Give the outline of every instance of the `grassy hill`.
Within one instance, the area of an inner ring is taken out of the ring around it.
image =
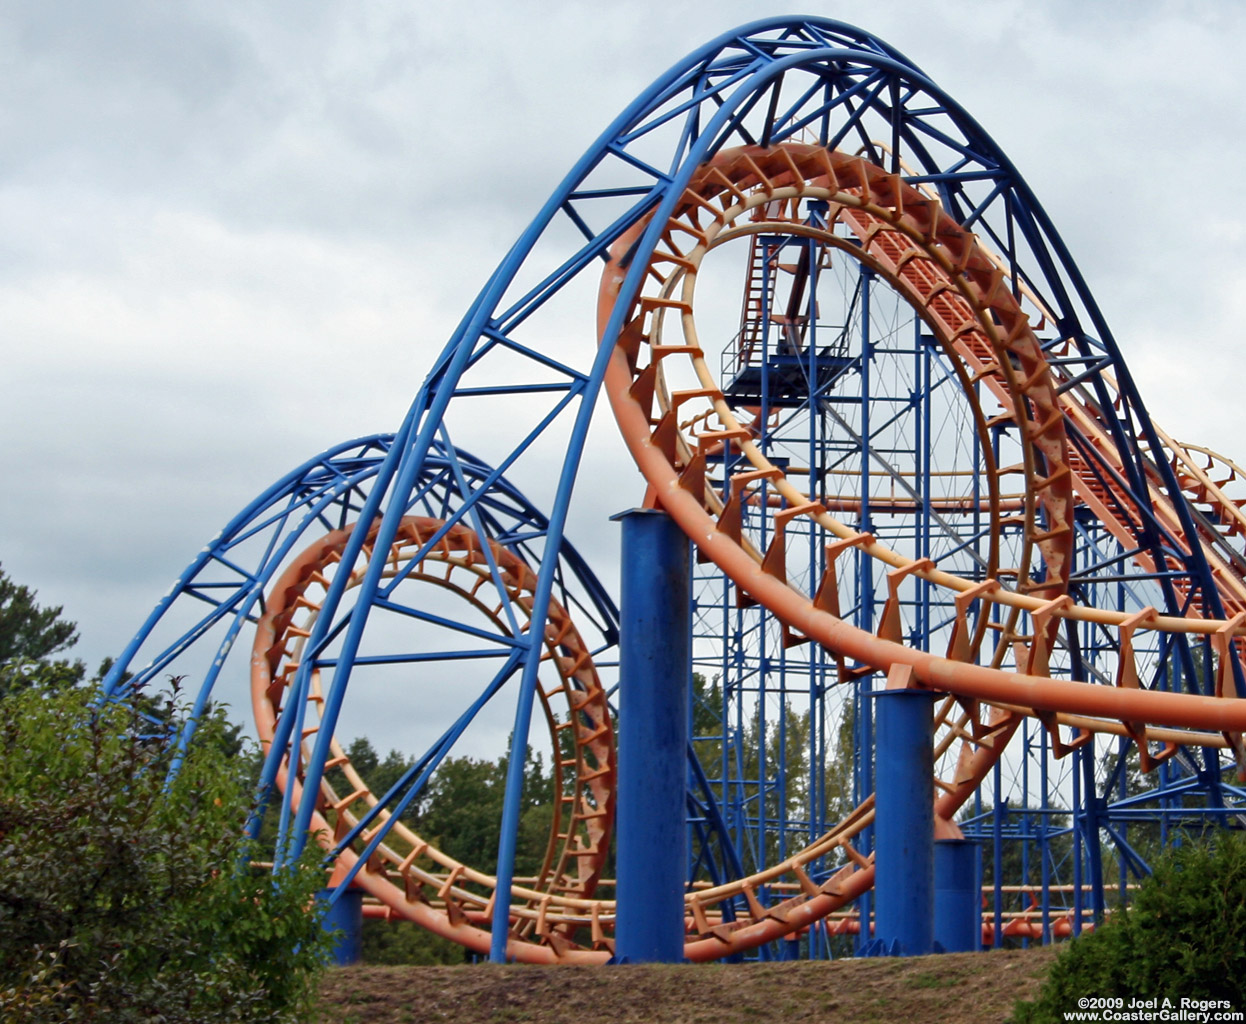
[[[578,1024],[603,1020],[618,1024],[738,1024],[839,1021],[855,1024],[998,1024],[1008,1018],[1015,999],[1033,997],[1055,953],[1050,947],[1037,949],[909,958],[727,965],[635,965],[600,968],[479,965],[455,967],[354,967],[331,970],[323,986],[318,1024],[428,1024],[443,1021],[459,1024]]]

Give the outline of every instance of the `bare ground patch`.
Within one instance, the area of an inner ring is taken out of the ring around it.
[[[431,1024],[443,1021],[461,1024],[573,1024],[595,1021],[677,1024],[736,1024],[834,1021],[855,1024],[998,1024],[1007,1018],[1016,999],[1033,997],[1056,951],[1050,947],[1024,950],[914,958],[754,964],[640,965],[589,968],[482,965],[446,967],[354,967],[331,970],[324,981],[317,1024]]]

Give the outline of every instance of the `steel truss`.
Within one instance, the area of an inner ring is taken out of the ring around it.
[[[253,696],[267,755],[261,785],[280,794],[281,861],[320,827],[338,864],[387,908],[502,961],[601,962],[611,955],[614,903],[606,897],[613,760],[607,704],[617,627],[611,601],[564,535],[601,526],[596,496],[617,491],[618,467],[586,455],[589,426],[602,388],[646,484],[616,503],[662,506],[697,544],[694,741],[689,770],[688,958],[833,953],[869,918],[875,750],[871,696],[886,684],[936,689],[936,830],[981,838],[991,879],[985,935],[1043,941],[1079,929],[1145,869],[1150,852],[1211,822],[1234,827],[1239,813],[1246,588],[1233,463],[1172,439],[1154,424],[1082,276],[1033,193],[984,129],[904,55],[859,29],[820,19],[772,19],[726,34],[681,61],[635,100],[584,154],[505,257],[435,362],[395,435],[355,442],[310,461],[257,499],[194,562],[124,654],[107,684],[113,691],[168,671],[211,642],[199,703],[208,700],[230,646],[255,625]],[[524,758],[510,757],[496,876],[451,860],[397,821],[482,709],[509,700],[513,751],[526,751],[534,707],[542,705],[559,765],[559,815],[539,877],[514,877]],[[347,696],[367,674],[450,661],[479,667],[462,685],[464,712],[417,756],[415,769],[387,794],[374,794],[344,761],[335,733]],[[437,629],[457,644],[403,640],[394,622]],[[208,608],[190,626],[169,624],[193,602]],[[338,793],[325,776],[342,767],[353,789]],[[506,481],[522,481],[545,514]],[[593,337],[583,315],[597,294]]]

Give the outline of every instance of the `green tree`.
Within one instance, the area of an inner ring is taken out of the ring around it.
[[[300,863],[275,879],[247,868],[251,855],[240,828],[251,796],[245,758],[231,756],[230,726],[219,713],[204,718],[176,778],[168,779],[175,745],[173,731],[153,727],[150,714],[131,703],[101,702],[85,687],[47,692],[30,687],[0,701],[0,951],[0,1019],[7,1021],[209,1022],[294,1021],[306,1012],[329,944],[312,899],[324,880],[315,843]],[[182,713],[171,696],[163,702],[161,721],[178,722]]]
[[[361,960],[368,965],[429,965],[462,963],[467,955],[463,947],[409,922],[399,919],[393,921],[369,917],[364,920],[361,937]],[[344,749],[352,765],[378,798],[383,797],[413,765],[414,760],[393,748],[382,758],[367,737],[357,737]],[[399,818],[402,823],[417,831],[421,828],[421,810],[430,803],[427,795],[422,799],[413,800]],[[329,775],[330,782],[342,793],[347,783],[341,769],[334,769]],[[368,809],[362,800],[353,809],[360,816]]]
[[[414,759],[405,756],[393,748],[384,758],[380,757],[370,741],[365,737],[358,737],[345,748],[345,752],[352,766],[366,783],[373,794],[380,800],[393,787],[414,764]],[[412,828],[417,828],[421,801],[414,799],[399,818],[400,822]],[[349,793],[349,783],[340,768],[333,768],[327,775],[328,780],[339,794]],[[367,813],[368,805],[362,799],[351,809],[358,817]]]
[[[827,811],[822,820],[839,821],[851,808],[852,751],[850,717],[843,718],[825,762],[818,765],[818,779],[810,779],[811,716],[808,708],[799,708],[795,696],[768,704],[764,721],[759,703],[739,727],[727,721],[725,738],[723,718],[728,712],[717,676],[708,682],[701,673],[692,674],[692,745],[720,810],[734,803],[744,808],[751,817],[765,816],[766,833],[758,864],[745,866],[751,869],[775,861],[810,842],[811,808],[815,797],[823,802]],[[726,783],[723,763],[724,737],[727,743]],[[709,839],[717,851],[717,837]],[[811,795],[811,780],[816,790]]]
[[[1201,842],[1191,843],[1164,853],[1136,893],[1132,905],[1115,910],[1101,926],[1071,942],[1051,968],[1037,1001],[1017,1003],[1012,1020],[1018,1024],[1041,1024],[1060,1021],[1084,996],[1149,999],[1170,1000],[1172,1008],[1180,1008],[1180,999],[1226,1000],[1234,1010],[1246,1003],[1246,839],[1240,833],[1221,831]]]
[[[409,966],[460,965],[470,956],[463,946],[441,937],[411,922],[402,920],[387,921],[380,918],[364,918],[361,939],[361,961],[368,965]]]
[[[495,873],[508,761],[505,756],[492,761],[466,757],[443,760],[432,780],[420,811],[419,828],[422,836],[459,861],[490,873]],[[519,877],[533,875],[539,871],[547,848],[552,812],[552,774],[547,773],[541,755],[529,752],[525,770],[514,873]]]
[[[1185,816],[1177,816],[1171,807],[1163,808],[1157,788],[1161,782],[1159,770],[1143,773],[1136,745],[1130,742],[1108,753],[1104,760],[1103,778],[1115,781],[1104,795],[1108,801],[1126,799],[1130,801],[1131,819],[1117,822],[1116,830],[1127,842],[1132,851],[1147,865],[1152,864],[1169,845],[1199,840],[1217,825],[1207,817],[1194,811]],[[1101,843],[1101,855],[1105,867],[1116,861],[1119,875],[1123,856],[1114,841]],[[1133,881],[1132,865],[1126,862],[1125,870],[1127,881]],[[1195,658],[1196,670],[1201,670],[1202,659]],[[1124,762],[1121,766],[1121,747],[1125,750]],[[1151,812],[1154,817],[1146,818],[1146,812]]]
[[[0,665],[16,661],[42,661],[73,646],[78,638],[76,625],[61,618],[63,607],[42,608],[36,602],[37,593],[24,585],[17,584],[0,568]]]
[[[508,760],[504,755],[494,761],[465,756],[447,758],[439,765],[425,791],[407,807],[400,820],[451,857],[480,871],[495,873]],[[461,963],[471,955],[463,948],[407,922],[369,918],[363,923],[362,958],[365,963],[397,965]],[[525,771],[515,870],[517,878],[536,875],[541,870],[548,845],[554,815],[553,778],[542,756],[529,750]],[[367,737],[357,737],[344,748],[354,768],[379,799],[411,768],[413,759],[392,748],[383,759]],[[328,776],[340,793],[347,783],[339,768]],[[271,807],[265,836],[275,835],[275,816]],[[352,810],[363,815],[368,806],[361,799]]]
[[[0,567],[0,698],[33,687],[44,689],[61,688],[79,684],[87,673],[82,661],[53,657],[73,647],[78,638],[76,624],[62,619],[62,606],[45,608],[38,605],[36,591],[14,582]]]
[[[63,608],[59,606],[46,608],[36,603],[37,593],[26,586],[17,584],[0,567],[0,697],[33,687],[47,691],[80,685],[85,681],[99,682],[111,667],[113,659],[105,659],[88,681],[86,665],[80,660],[58,657],[73,647],[78,639],[76,624],[62,618]]]

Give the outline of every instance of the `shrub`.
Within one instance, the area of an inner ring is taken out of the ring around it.
[[[0,699],[0,1019],[7,1021],[94,1021],[237,1022],[297,1020],[308,1006],[329,946],[311,899],[324,880],[314,842],[302,862],[276,879],[251,871],[241,829],[251,796],[246,764],[222,715],[204,717],[178,774],[169,782],[168,770],[176,752],[170,725],[180,716],[174,702],[98,705],[86,690],[29,690]]]
[[[1019,1024],[1062,1021],[1065,1013],[1076,1009],[1080,997],[1119,997],[1170,1000],[1178,1008],[1182,997],[1227,1000],[1235,1008],[1246,1006],[1246,837],[1234,832],[1222,831],[1163,854],[1127,909],[1116,910],[1098,929],[1073,941],[1054,963],[1036,1002],[1018,1003],[1012,1019]]]

